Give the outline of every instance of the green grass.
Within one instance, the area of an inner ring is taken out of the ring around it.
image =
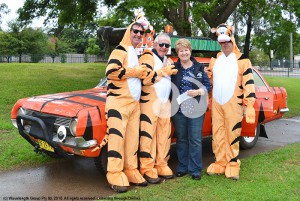
[[[299,102],[300,98],[300,79],[298,78],[277,77],[274,77],[266,76],[265,78],[270,86],[274,86],[278,87],[282,86],[286,88],[288,96],[288,104],[289,112],[284,115],[285,118],[287,118],[300,115],[300,106]]]
[[[0,64],[0,86],[2,86],[0,104],[0,130],[13,128],[10,119],[10,112],[14,104],[18,99],[32,96],[77,90],[86,89],[94,87],[98,84],[100,78],[104,76],[105,68],[105,64],[101,63],[70,64],[68,63],[62,64],[48,63],[36,64],[11,63],[7,64]]]
[[[242,165],[240,176],[240,180],[238,181],[227,179],[222,175],[209,176],[204,173],[202,179],[199,181],[194,181],[188,176],[173,179],[161,184],[151,185],[145,188],[141,187],[136,187],[125,193],[112,196],[115,200],[121,200],[127,198],[139,198],[142,200],[188,200],[229,201],[235,200],[239,201],[274,200],[282,201],[280,200],[299,200],[300,194],[300,143],[296,143],[267,153],[263,153],[252,157],[241,159]]]
[[[102,63],[70,64],[54,64],[48,63],[36,64],[2,63],[0,66],[0,86],[2,86],[0,104],[0,158],[0,170],[5,170],[25,166],[34,165],[51,161],[54,160],[44,155],[37,154],[33,151],[33,147],[19,135],[17,129],[13,127],[10,118],[10,113],[13,106],[18,99],[31,96],[47,94],[70,91],[85,89],[95,87],[104,75],[106,65]]]

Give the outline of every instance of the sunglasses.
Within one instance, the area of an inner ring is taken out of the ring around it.
[[[159,47],[161,47],[165,46],[167,48],[171,47],[170,46],[170,44],[164,43],[159,43]]]
[[[231,43],[231,41],[226,41],[224,42],[220,42],[220,44]]]
[[[143,35],[145,32],[141,30],[133,29],[132,30],[134,34],[136,34],[140,33],[140,35]]]

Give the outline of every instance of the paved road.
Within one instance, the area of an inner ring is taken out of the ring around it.
[[[20,169],[12,171],[0,172],[0,200],[5,198],[28,197],[28,200],[38,198],[41,200],[62,200],[67,196],[69,201],[73,197],[77,199],[81,197],[106,197],[113,194],[108,185],[104,176],[99,173],[94,166],[93,159],[85,158],[79,158],[72,160],[66,160],[31,168]],[[258,153],[265,152],[284,146],[289,143],[300,142],[300,116],[290,119],[283,119],[274,121],[266,124],[266,130],[269,138],[260,138],[256,146],[250,150],[242,150],[240,154],[242,158],[254,155]],[[207,138],[203,140],[203,163],[205,169],[213,160],[213,156],[211,148],[211,138]],[[172,147],[170,163],[171,167],[174,171],[177,164],[174,146]]]

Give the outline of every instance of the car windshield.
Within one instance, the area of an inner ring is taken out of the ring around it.
[[[254,69],[253,72],[255,86],[266,86],[263,80],[262,79]]]
[[[99,83],[98,83],[97,87],[102,87],[107,85],[107,79],[108,78],[104,77],[102,78],[101,78]]]

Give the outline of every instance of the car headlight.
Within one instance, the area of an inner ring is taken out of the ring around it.
[[[77,118],[72,118],[72,120],[71,120],[69,128],[72,135],[75,136],[76,136],[76,132],[77,120],[78,122]]]
[[[24,115],[28,114],[28,112],[25,108],[21,107],[18,109],[17,116],[21,114]],[[14,127],[18,128],[17,124],[17,120],[16,119],[12,119],[12,123]],[[24,122],[21,118],[21,124],[24,125]]]
[[[17,113],[19,117],[20,114],[25,115],[27,114],[27,110],[25,109],[26,108],[20,107]],[[21,120],[21,124],[24,125],[24,122],[22,118]],[[16,126],[17,128],[17,125]]]
[[[18,111],[18,115],[22,114],[25,115],[27,114],[27,110],[25,108],[21,107],[20,107]]]
[[[12,123],[14,127],[19,128],[17,127],[17,123],[16,119],[11,119]]]

